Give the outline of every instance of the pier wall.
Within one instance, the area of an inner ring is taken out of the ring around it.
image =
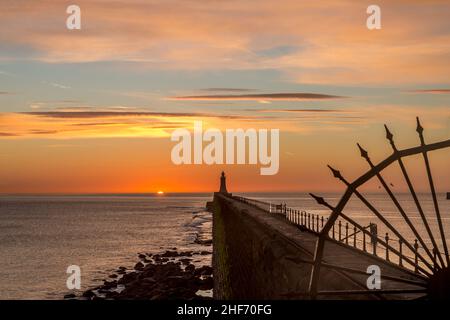
[[[311,266],[301,263],[299,259],[311,259],[311,254],[303,253],[278,232],[247,214],[246,209],[241,210],[235,206],[233,201],[216,193],[214,200],[210,205],[213,212],[213,252],[214,284],[214,298],[219,299],[288,299],[293,292],[306,292],[308,285]]]

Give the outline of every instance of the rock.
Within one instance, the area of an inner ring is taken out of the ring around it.
[[[118,275],[116,274],[113,274],[109,275],[109,278],[113,278],[114,279],[118,277]]]
[[[76,298],[76,295],[74,294],[66,294],[65,296],[64,294],[64,299],[72,299]]]
[[[118,284],[125,284],[133,281],[137,278],[137,274],[133,272],[133,273],[124,274],[122,278],[117,281]]]
[[[156,283],[156,280],[152,277],[148,277],[143,279],[142,278],[142,282],[146,284],[152,284],[152,285]]]
[[[184,258],[179,260],[179,261],[183,263],[184,265],[188,265],[191,263],[189,262],[193,260],[189,258]]]
[[[212,267],[208,266],[203,266],[195,270],[194,274],[197,276],[204,275],[212,275],[213,271]]]
[[[212,277],[208,277],[204,279],[199,279],[198,284],[200,290],[209,290],[213,289],[214,284],[213,279]]]
[[[163,257],[175,257],[179,255],[177,251],[165,251],[164,253],[159,256]]]
[[[144,254],[138,254],[138,257],[141,259],[145,259],[146,257],[146,255]]]
[[[195,271],[195,266],[192,264],[190,264],[186,266],[185,271],[190,273]]]
[[[202,251],[201,250],[200,255],[208,255],[213,253],[206,251]]]
[[[81,295],[86,298],[91,298],[95,296],[96,296],[94,292],[92,290],[88,290],[86,291]]]
[[[140,271],[144,269],[144,264],[142,262],[138,262],[134,267],[134,269]]]
[[[115,281],[109,281],[105,280],[103,286],[103,288],[108,289],[110,289],[117,286],[117,281],[113,280]]]

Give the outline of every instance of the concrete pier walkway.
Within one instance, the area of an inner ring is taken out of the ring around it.
[[[214,253],[213,262],[215,270],[215,294],[217,298],[225,298],[300,299],[309,299],[308,290],[315,247],[318,237],[316,233],[302,229],[286,220],[283,215],[268,212],[252,205],[239,201],[227,195],[216,193],[213,204],[214,220],[213,230],[214,234]],[[417,275],[390,262],[333,240],[329,239],[325,243],[324,257],[319,284],[319,291],[326,292],[319,295],[317,299],[412,299],[421,297],[423,293],[404,293],[408,290],[423,289],[423,286],[416,285]],[[383,277],[381,283],[381,290],[392,290],[394,293],[384,293],[362,294],[357,291],[368,289],[366,283],[369,276],[366,269],[372,265],[378,266]],[[360,270],[361,274],[342,270],[348,268]],[[343,269],[327,268],[326,264],[338,266]],[[346,290],[345,294],[335,292]],[[399,288],[403,293],[395,292]],[[397,278],[405,281],[400,282]]]

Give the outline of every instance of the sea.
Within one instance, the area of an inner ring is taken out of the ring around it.
[[[158,253],[173,249],[180,251],[212,251],[212,246],[195,240],[210,240],[212,236],[212,214],[205,210],[206,201],[211,201],[213,194],[175,194],[153,195],[134,194],[110,195],[0,195],[0,299],[63,299],[64,295],[72,292],[66,286],[68,266],[79,265],[81,272],[81,291],[100,285],[120,266],[131,268],[139,261],[138,253]],[[276,204],[283,203],[290,207],[326,217],[330,215],[330,210],[319,205],[306,193],[248,193],[240,195]],[[412,242],[414,237],[386,195],[370,194],[367,198]],[[352,198],[344,212],[365,226],[372,222],[380,224],[378,230],[383,234],[386,229],[363,204]],[[430,240],[423,228],[423,224],[411,196],[399,195],[399,200],[413,222],[423,234],[426,243],[430,245]],[[441,215],[446,236],[450,239],[450,200],[446,200],[445,194],[438,194]],[[427,195],[419,195],[433,232],[438,240],[439,230],[434,214],[432,199]],[[211,254],[195,257],[194,265],[211,265]],[[340,200],[340,194],[324,194],[324,198],[334,206]]]

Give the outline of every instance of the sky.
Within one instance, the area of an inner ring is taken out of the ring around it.
[[[365,1],[231,0],[171,0],[59,1],[1,0],[0,21],[0,193],[119,193],[142,192],[211,192],[218,189],[220,172],[226,171],[230,191],[339,192],[344,188],[328,171],[327,163],[337,168],[351,181],[369,169],[356,148],[357,141],[368,150],[374,162],[381,161],[393,152],[385,138],[384,123],[389,126],[399,149],[418,145],[415,116],[420,116],[427,143],[449,139],[450,125],[450,3],[446,1],[376,1],[381,10],[381,30],[370,30],[366,27],[367,7],[373,3]],[[280,170],[275,176],[260,176],[259,165],[174,165],[170,157],[174,143],[170,139],[172,132],[179,128],[192,128],[194,121],[203,121],[204,128],[280,129]],[[430,155],[438,192],[450,192],[450,177],[448,169],[449,150],[439,150]],[[406,163],[418,191],[428,191],[422,158],[412,157]],[[81,7],[81,30],[68,30],[66,9],[71,3]],[[398,169],[394,166],[384,173],[398,191],[406,190]],[[366,186],[367,191],[378,191],[379,182],[374,181]]]

